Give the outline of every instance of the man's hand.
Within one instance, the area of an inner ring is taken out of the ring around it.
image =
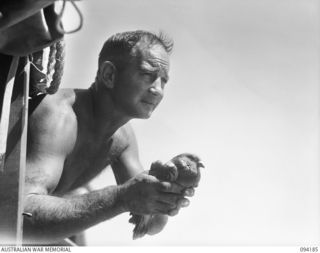
[[[119,196],[126,211],[129,211],[136,214],[161,214],[176,215],[181,207],[187,206],[189,202],[184,196],[184,187],[181,186],[175,183],[159,181],[155,176],[148,175],[145,171],[129,180],[125,183],[119,187]]]
[[[157,161],[152,164],[150,169],[149,174],[157,178],[157,179],[173,183],[178,185],[183,188],[182,193],[185,196],[190,197],[194,195],[194,187],[197,187],[200,179],[200,168],[204,166],[200,160],[196,155],[188,153],[184,153],[174,157],[168,162],[164,165],[161,161]],[[159,214],[157,215],[142,215],[132,214],[132,218],[128,221],[136,225],[133,231],[133,239],[136,239],[142,237],[146,234],[153,235],[162,231],[168,220],[168,216]],[[180,208],[178,205],[177,208],[170,211],[170,215],[172,216],[177,214]],[[186,207],[189,203],[186,200]]]

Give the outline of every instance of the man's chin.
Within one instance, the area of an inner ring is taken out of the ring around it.
[[[152,115],[155,109],[156,109],[155,106],[151,107],[145,107],[145,106],[140,108],[134,112],[132,111],[131,115],[133,118],[142,119],[149,119]]]
[[[152,113],[152,112],[149,113],[141,114],[139,118],[142,119],[149,119],[151,117]]]
[[[145,110],[143,111],[142,111],[139,113],[138,118],[143,119],[148,119],[152,116],[153,112],[153,110]]]
[[[153,112],[145,113],[147,112],[141,113],[142,112],[138,113],[131,113],[130,116],[128,114],[129,118],[134,119],[149,119],[151,117],[152,113]]]

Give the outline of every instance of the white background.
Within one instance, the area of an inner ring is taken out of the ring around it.
[[[92,246],[126,245],[209,246],[275,245],[280,246],[312,245],[320,242],[319,106],[319,2],[315,0],[133,0],[91,0],[77,3],[84,15],[84,27],[80,32],[66,36],[67,50],[65,73],[61,87],[88,88],[95,78],[98,54],[105,40],[116,32],[141,29],[155,31],[164,30],[175,40],[175,47],[171,59],[170,81],[167,86],[165,99],[149,120],[133,120],[139,144],[141,160],[147,170],[152,161],[160,159],[166,161],[176,154],[188,151],[197,153],[207,167],[202,171],[202,179],[190,206],[171,219],[163,232],[155,236],[134,241],[131,239],[133,226],[128,223],[129,215],[124,214],[87,230],[87,243]],[[77,25],[78,17],[69,4],[64,19],[67,30]],[[115,183],[111,172],[106,171],[93,184],[98,188]]]

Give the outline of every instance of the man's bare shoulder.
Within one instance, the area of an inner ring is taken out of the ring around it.
[[[28,150],[27,159],[26,182],[27,192],[47,193],[53,191],[59,182],[63,169],[66,156],[71,153],[75,145],[77,133],[77,120],[73,108],[75,93],[73,90],[59,90],[56,94],[45,96],[32,113],[29,118],[28,128]]]
[[[36,145],[36,144],[41,146],[38,148],[46,148],[47,145],[56,145],[58,149],[63,144],[71,144],[66,147],[70,149],[75,140],[77,129],[77,122],[75,113],[73,109],[73,105],[75,100],[75,94],[74,90],[68,89],[62,89],[53,95],[46,95],[41,102],[32,113],[29,120],[30,143]]]
[[[51,113],[56,113],[61,112],[62,109],[64,113],[65,112],[72,108],[72,106],[75,101],[75,91],[71,89],[61,89],[56,93],[52,95],[46,95],[32,113],[31,116],[34,117],[49,117],[53,114]]]

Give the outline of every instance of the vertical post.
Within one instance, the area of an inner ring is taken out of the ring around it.
[[[23,206],[23,196],[24,180],[26,160],[27,130],[28,111],[29,69],[27,56],[20,59],[13,88],[10,108],[8,130],[6,145],[5,160],[3,169],[0,173],[0,244],[6,245],[7,244],[21,244],[22,238],[22,232],[23,218],[22,214]]]
[[[30,70],[30,64],[27,58],[27,61],[23,73],[24,73],[23,86],[22,109],[23,109],[22,114],[22,128],[20,152],[20,158],[19,181],[18,200],[17,223],[17,232],[16,245],[22,245],[23,227],[23,215],[22,215],[24,207],[23,205],[24,201],[24,195],[25,175],[26,167],[27,141],[28,119],[28,108],[29,92]]]

